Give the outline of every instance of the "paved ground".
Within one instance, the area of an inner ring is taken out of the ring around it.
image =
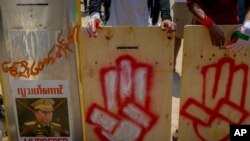
[[[178,74],[174,74],[174,86],[173,91],[174,91],[172,99],[172,114],[171,133],[172,133],[178,128],[179,114],[179,108],[180,98],[179,100],[180,80],[181,73],[182,57],[183,47],[181,46],[180,50],[177,57],[176,66],[176,70]],[[85,25],[89,18],[87,11],[86,13],[82,12],[82,25]],[[170,0],[171,7],[174,2],[174,0]],[[171,8],[171,16],[172,14],[173,16],[172,10]],[[84,8],[83,4],[81,7],[84,9]]]

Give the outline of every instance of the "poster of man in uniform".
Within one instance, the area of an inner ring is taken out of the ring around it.
[[[12,80],[13,101],[15,110],[16,111],[15,116],[18,129],[18,136],[20,141],[71,141],[70,122],[70,113],[69,89],[68,82],[63,80],[59,81],[60,80]]]

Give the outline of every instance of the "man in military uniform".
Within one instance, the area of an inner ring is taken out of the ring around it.
[[[36,121],[26,122],[24,124],[21,131],[21,136],[32,137],[54,137],[65,136],[69,136],[67,132],[65,132],[60,124],[51,122],[52,121],[53,113],[53,107],[55,103],[53,99],[39,99],[31,104],[34,110],[34,114],[36,118]]]

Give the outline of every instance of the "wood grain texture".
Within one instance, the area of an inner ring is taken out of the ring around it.
[[[64,41],[67,41],[68,26],[75,26],[77,22],[76,18],[77,16],[76,7],[76,1],[54,0],[55,1],[44,0],[34,1],[30,0],[18,1],[6,1],[0,0],[0,7],[1,12],[0,22],[1,20],[0,29],[1,34],[0,37],[0,58],[1,66],[4,61],[16,61],[25,60],[30,64],[35,61],[37,62],[45,58],[52,47],[59,42],[55,40],[58,36],[58,32],[62,31]],[[30,78],[19,77],[21,78],[13,77],[7,73],[1,72],[1,76],[3,80],[3,94],[5,94],[5,98],[8,133],[9,140],[18,140],[18,128],[14,113],[16,112],[14,109],[11,81],[18,80],[66,80],[69,82],[70,96],[69,100],[71,104],[70,105],[69,114],[71,123],[69,128],[72,132],[71,136],[73,140],[82,140],[82,129],[80,125],[81,121],[79,93],[77,78],[76,50],[75,43],[69,45],[72,52],[69,52],[66,56],[65,54],[56,62],[47,66],[43,71],[40,71],[39,75],[28,77]],[[26,45],[21,46],[22,41]],[[17,55],[13,55],[14,51]],[[17,46],[13,45],[15,42]]]
[[[182,72],[180,106],[179,133],[179,141],[191,141],[209,140],[218,141],[223,139],[228,141],[229,127],[230,124],[249,124],[249,109],[250,105],[248,101],[250,100],[249,85],[249,70],[250,48],[237,52],[233,52],[226,49],[221,49],[211,44],[208,30],[202,26],[186,26],[184,32],[184,40],[183,57]],[[226,25],[224,26],[220,26],[224,33],[226,38],[227,39],[236,26],[230,25]]]
[[[146,132],[143,140],[148,141],[157,140],[161,141],[165,140],[170,141],[171,119],[172,82],[173,58],[173,42],[174,36],[170,34],[167,36],[165,32],[161,31],[159,27],[105,27],[98,31],[98,38],[89,38],[85,33],[81,39],[82,45],[80,49],[81,76],[83,81],[84,102],[83,99],[85,112],[85,119],[88,115],[87,112],[94,103],[101,107],[105,107],[101,88],[100,75],[100,71],[102,68],[113,67],[117,66],[115,62],[117,58],[124,55],[128,55],[136,60],[137,63],[143,63],[149,65],[153,68],[153,76],[151,80],[152,87],[150,93],[151,100],[150,109],[145,109],[157,116],[157,121],[150,130]],[[97,136],[93,130],[96,126],[85,122],[83,125],[85,129],[85,137],[87,141],[98,140]],[[120,117],[114,109],[109,111]]]

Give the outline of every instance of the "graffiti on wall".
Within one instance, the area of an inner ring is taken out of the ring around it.
[[[79,26],[78,24],[73,27],[69,27],[68,29],[67,40],[63,38],[62,30],[59,34],[57,38],[57,41],[49,51],[46,57],[40,60],[31,60],[33,61],[24,60],[12,61],[14,60],[8,61],[4,61],[2,64],[2,69],[4,73],[8,73],[13,77],[21,77],[28,78],[31,76],[35,76],[37,75],[49,65],[56,63],[58,59],[62,57],[62,56],[66,56],[70,51],[72,54],[72,50],[70,49],[70,45],[75,43],[75,39],[78,45],[79,43],[79,38],[80,24]]]
[[[225,57],[220,59],[217,63],[207,65],[202,67],[201,72],[203,84],[202,91],[202,95],[201,99],[189,98],[186,100],[181,108],[180,115],[185,118],[191,121],[194,130],[199,139],[203,141],[209,140],[207,135],[203,134],[212,131],[208,129],[210,129],[217,125],[222,124],[227,124],[225,125],[234,124],[243,124],[249,116],[250,116],[246,106],[247,94],[248,76],[249,68],[247,64],[236,64],[235,60],[229,57]],[[214,138],[212,139],[220,141],[225,141],[229,140],[229,129],[225,131],[225,127],[221,129],[220,133],[213,133]],[[239,86],[236,89],[235,85]],[[237,81],[234,80],[237,78]],[[196,113],[199,111],[199,114]],[[229,126],[226,127],[229,128]]]
[[[158,118],[156,114],[152,112],[151,107],[152,104],[150,92],[152,86],[153,68],[151,65],[143,63],[138,63],[135,59],[128,55],[124,55],[117,58],[116,62],[116,66],[105,68],[100,69],[100,79],[102,90],[102,94],[104,103],[103,107],[95,103],[94,103],[88,108],[86,121],[90,124],[94,125],[95,127],[94,131],[101,141],[117,140],[138,141],[142,140],[146,133],[153,127],[156,122]]]

